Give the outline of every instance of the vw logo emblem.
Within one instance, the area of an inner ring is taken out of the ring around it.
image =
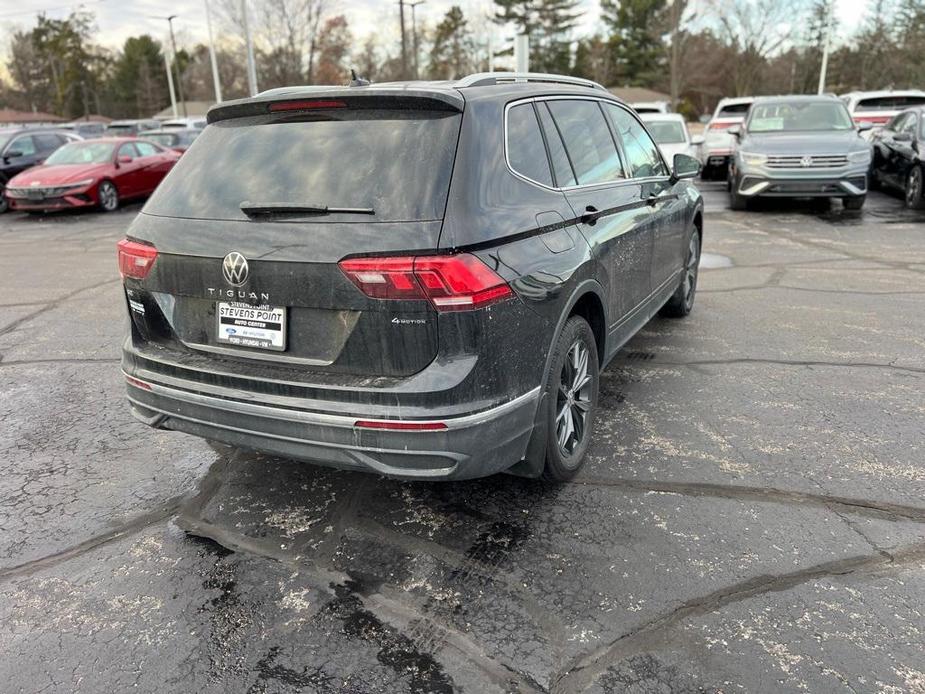
[[[801,166],[803,167],[807,167],[811,166],[813,162],[812,157],[807,155],[808,156],[803,156],[800,161]]]
[[[242,285],[247,281],[249,274],[248,262],[242,254],[238,252],[231,252],[223,258],[222,268],[223,276],[228,283],[234,286],[238,286]]]

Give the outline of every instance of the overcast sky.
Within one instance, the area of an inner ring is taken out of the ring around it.
[[[88,0],[82,3],[70,3],[65,0],[4,0],[0,4],[0,27],[8,30],[34,25],[36,12],[45,11],[50,17],[62,17],[81,6],[95,14],[98,28],[97,41],[108,48],[118,48],[127,37],[148,32],[159,39],[166,36],[166,21],[154,17],[176,14],[175,27],[181,44],[204,41],[207,36],[204,0]],[[375,30],[385,42],[398,37],[397,0],[327,0],[329,14],[345,13],[356,38],[361,39]],[[427,0],[417,8],[417,19],[433,26],[451,5],[459,4],[467,15],[474,18],[478,15],[487,16],[492,4],[489,0]],[[841,37],[849,34],[859,23],[870,0],[837,0]],[[585,12],[578,34],[594,34],[599,16],[599,0],[581,0]],[[9,36],[0,36],[5,49]],[[498,29],[497,40],[502,39],[502,32]]]

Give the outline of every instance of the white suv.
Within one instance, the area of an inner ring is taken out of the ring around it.
[[[725,180],[727,176],[730,158],[735,146],[735,138],[729,134],[728,129],[743,122],[755,97],[740,97],[738,98],[723,98],[718,104],[712,118],[707,125],[704,134],[704,140],[701,148],[702,176],[703,180]]]
[[[919,90],[891,90],[887,91],[853,92],[845,94],[840,97],[847,107],[856,125],[869,122],[874,128],[879,128],[885,125],[894,117],[907,108],[925,105],[925,91]],[[862,137],[869,140],[873,130],[869,130],[862,133]]]

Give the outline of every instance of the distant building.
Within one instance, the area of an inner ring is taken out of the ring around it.
[[[184,104],[186,111],[186,117],[205,116],[210,108],[215,104],[215,102],[203,101],[186,101],[177,103],[177,111],[175,117],[172,107],[168,107],[151,116],[159,120],[168,120],[177,117],[181,118],[184,117]]]
[[[49,125],[66,122],[68,120],[61,117],[46,113],[34,111],[18,111],[11,109],[0,109],[0,126],[41,125]]]
[[[614,86],[608,87],[608,91],[624,101],[628,103],[659,102],[671,102],[670,95],[646,88],[638,87],[619,87]]]

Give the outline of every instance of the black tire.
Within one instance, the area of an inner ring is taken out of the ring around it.
[[[846,210],[861,210],[866,200],[866,194],[857,196],[843,198],[842,202]]]
[[[908,208],[920,210],[925,208],[925,168],[917,165],[912,167],[907,175],[904,190],[905,203]]]
[[[100,209],[104,212],[113,212],[117,210],[120,202],[117,188],[110,180],[103,180],[99,185],[97,192],[98,204]]]
[[[701,244],[700,234],[694,229],[691,236],[685,261],[684,272],[680,283],[675,292],[660,310],[660,315],[673,318],[681,318],[687,316],[691,312],[695,299],[700,260]]]
[[[4,187],[0,185],[0,214],[6,213],[9,209],[9,203],[8,199],[4,196]]]
[[[582,466],[592,435],[599,391],[599,363],[595,339],[589,324],[580,316],[572,316],[567,321],[555,344],[545,384],[545,403],[548,435],[546,445],[545,467],[542,476],[546,481],[563,482],[572,478]]]
[[[730,209],[734,211],[744,211],[748,209],[749,199],[739,194],[734,188],[730,188]]]

